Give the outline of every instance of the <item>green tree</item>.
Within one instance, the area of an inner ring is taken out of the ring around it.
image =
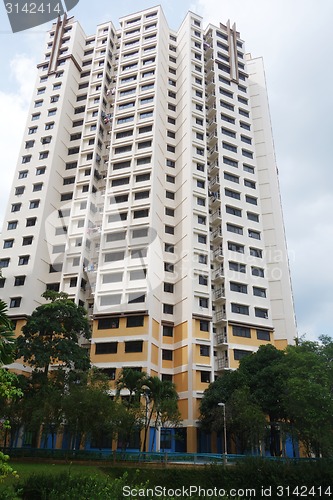
[[[40,306],[28,317],[27,322],[22,329],[22,333],[17,340],[17,357],[21,357],[36,370],[41,371],[47,379],[51,364],[55,364],[59,368],[82,370],[87,370],[90,364],[88,351],[80,346],[80,338],[90,339],[90,328],[86,312],[83,307],[77,305],[69,299],[67,294],[48,291],[41,295],[49,302]]]
[[[7,307],[6,303],[0,300],[0,366],[8,364],[12,362],[14,358],[15,340],[14,334],[11,322],[7,315]]]
[[[171,425],[175,427],[179,425],[180,419],[180,413],[178,407],[178,394],[174,384],[169,381],[162,381],[156,376],[148,376],[144,384],[144,395],[146,399],[146,407],[145,430],[143,444],[143,451],[147,451],[147,438],[151,422],[154,421],[154,439],[157,429],[168,422]],[[154,440],[152,441],[152,449],[154,445]]]
[[[147,373],[133,369],[129,367],[122,368],[122,370],[116,382],[116,392],[118,408],[118,436],[122,444],[123,451],[126,450],[134,434],[141,431],[147,420],[147,406],[144,407],[141,402],[145,389],[145,384],[147,380]]]
[[[4,409],[8,405],[9,401],[21,396],[21,392],[17,386],[17,376],[9,372],[1,367],[5,364],[8,364],[12,362],[14,358],[14,335],[10,320],[7,315],[7,305],[0,299],[0,400],[2,411],[0,429],[1,438],[6,439],[6,434],[9,429],[9,423]],[[16,475],[16,473],[8,463],[9,456],[0,452],[0,482],[9,475]]]
[[[96,369],[92,369],[87,373],[81,373],[69,380],[63,402],[63,416],[66,427],[70,433],[72,438],[71,448],[79,447],[85,442],[88,437],[92,438],[100,449],[105,438],[111,439],[116,435],[117,425],[116,405],[110,396],[108,379]]]
[[[283,402],[287,413],[290,432],[304,445],[308,455],[314,454],[318,456],[331,456],[333,452],[333,404],[332,381],[332,340],[324,336],[321,342],[312,342],[301,340],[298,345],[287,347],[284,361],[286,374],[283,397]]]

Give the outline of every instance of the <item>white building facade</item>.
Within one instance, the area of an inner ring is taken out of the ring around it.
[[[189,12],[177,32],[170,29],[160,6],[123,17],[118,29],[110,22],[99,25],[94,36],[86,36],[74,18],[60,20],[53,25],[48,37],[44,60],[38,67],[38,75],[4,223],[0,253],[0,297],[7,302],[18,333],[26,318],[43,300],[40,295],[47,289],[66,292],[74,300],[88,309],[93,328],[90,350],[92,362],[115,380],[125,365],[176,383],[183,421],[184,449],[196,452],[198,448],[198,408],[203,392],[214,378],[225,370],[237,368],[239,360],[263,344],[272,343],[280,347],[293,342],[296,331],[278,180],[262,61],[247,55],[240,34],[230,24],[204,27],[201,16]]]

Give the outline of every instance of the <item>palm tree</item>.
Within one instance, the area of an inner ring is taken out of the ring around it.
[[[15,339],[13,330],[11,322],[7,315],[7,307],[6,303],[0,300],[0,366],[11,363],[14,358]]]

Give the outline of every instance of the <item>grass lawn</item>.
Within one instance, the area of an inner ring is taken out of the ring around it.
[[[41,462],[36,463],[30,462],[18,462],[10,461],[10,465],[19,474],[19,480],[24,480],[31,475],[36,473],[41,474],[41,473],[50,474],[58,474],[66,472],[70,472],[72,474],[95,475],[101,475],[105,476],[105,472],[97,465],[84,465],[72,463],[68,464],[49,463]],[[18,481],[14,477],[9,477],[2,483],[0,483],[0,500],[1,500],[1,490],[6,487]]]

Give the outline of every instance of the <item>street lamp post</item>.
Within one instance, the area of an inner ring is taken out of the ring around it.
[[[224,464],[228,463],[227,462],[227,435],[226,422],[226,418],[225,403],[220,402],[219,404],[218,402],[218,406],[223,408],[223,415],[224,433],[224,458]]]

